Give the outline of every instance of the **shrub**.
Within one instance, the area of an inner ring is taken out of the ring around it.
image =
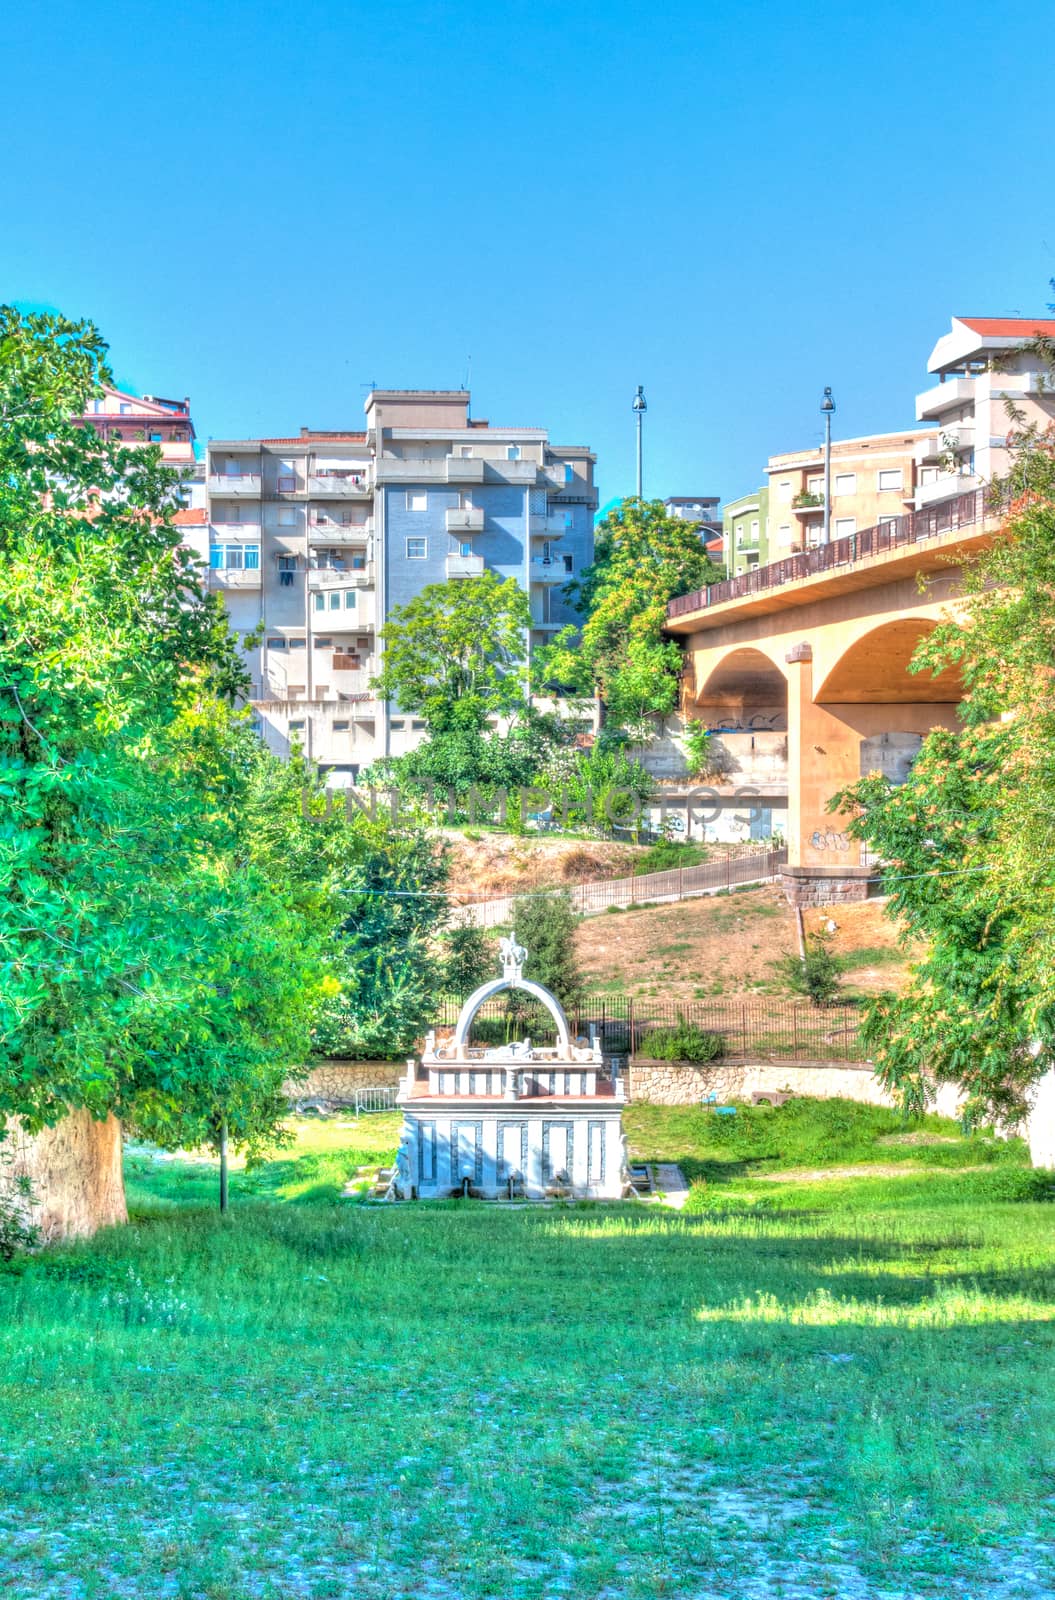
[[[492,939],[484,929],[471,924],[453,928],[447,936],[447,946],[443,967],[443,976],[446,992],[464,998],[489,978],[497,975],[497,954]]]
[[[784,956],[776,965],[787,986],[794,993],[808,997],[815,1005],[831,1003],[839,995],[841,962],[831,949],[830,936],[822,933],[807,938],[805,959],[790,953]]]
[[[664,839],[649,847],[635,862],[635,872],[640,875],[675,869],[695,865],[708,859],[709,851],[704,844]]]
[[[683,743],[690,774],[694,776],[702,775],[708,772],[712,756],[711,745],[711,734],[698,722],[691,722],[684,732]]]
[[[9,1262],[18,1251],[32,1247],[39,1242],[39,1230],[32,1221],[31,1209],[34,1197],[29,1177],[24,1174],[9,1174],[7,1170],[14,1162],[13,1152],[3,1149],[3,1137],[0,1133],[0,1261]]]
[[[583,982],[574,949],[574,934],[579,920],[572,908],[570,895],[567,890],[520,897],[516,900],[514,911],[514,931],[516,939],[528,952],[525,975],[551,991],[566,1009],[574,1009],[582,996]]]
[[[683,1014],[679,1013],[677,1025],[670,1028],[658,1029],[647,1034],[644,1041],[648,1054],[655,1059],[670,1061],[682,1060],[703,1063],[716,1059],[724,1053],[724,1038],[719,1034],[707,1031],[688,1021]]]

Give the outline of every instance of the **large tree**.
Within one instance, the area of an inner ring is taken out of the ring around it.
[[[251,860],[244,844],[249,739],[232,704],[245,679],[222,611],[172,524],[177,479],[155,449],[129,450],[74,423],[109,378],[104,344],[92,325],[0,308],[0,1005],[0,1108],[35,1128],[73,1111],[133,1117],[170,1140],[226,1122],[247,1142],[261,1135],[278,1074],[307,1047],[313,993],[325,985],[333,907],[298,896],[279,865]]]
[[[600,695],[609,721],[638,735],[646,730],[651,718],[666,716],[677,708],[682,647],[663,636],[668,601],[719,579],[722,574],[706,554],[699,526],[668,515],[662,502],[629,498],[619,505],[597,526],[594,561],[578,582],[567,589],[583,619],[581,629],[567,628],[538,659],[537,676],[582,695]]]
[[[966,614],[939,627],[916,653],[915,670],[932,672],[957,663],[966,684],[962,730],[931,732],[905,784],[897,788],[875,773],[833,800],[833,808],[859,806],[851,831],[881,856],[890,912],[924,949],[904,990],[874,1003],[865,1027],[881,1075],[909,1106],[920,1107],[935,1080],[954,1081],[966,1090],[969,1116],[1017,1115],[1030,1084],[1048,1067],[1055,1045],[1055,432],[1021,425],[1013,412],[1011,438],[1014,455],[1010,478],[994,490],[994,501],[1007,507],[994,546],[965,569]],[[1041,339],[1030,346],[1055,369],[1052,346]]]
[[[383,669],[375,683],[381,693],[397,701],[401,711],[424,718],[432,735],[458,729],[479,730],[494,715],[507,715],[522,705],[526,696],[523,675],[531,617],[527,596],[514,578],[503,580],[490,569],[479,576],[429,585],[403,607],[394,607],[383,631]]]

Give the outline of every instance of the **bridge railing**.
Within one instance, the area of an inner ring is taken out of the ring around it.
[[[901,547],[922,543],[940,535],[983,522],[989,490],[980,489],[897,517],[806,551],[800,552],[672,600],[666,609],[670,620],[730,600],[739,599]]]

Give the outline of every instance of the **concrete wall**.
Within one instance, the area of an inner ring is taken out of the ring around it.
[[[339,1105],[354,1105],[355,1089],[379,1086],[396,1087],[405,1071],[405,1063],[386,1061],[353,1061],[333,1060],[314,1064],[305,1081],[285,1084],[285,1093],[293,1100],[316,1098],[329,1100]]]
[[[103,1122],[92,1119],[87,1111],[78,1110],[38,1134],[27,1134],[17,1118],[6,1122],[6,1136],[0,1143],[0,1155],[14,1158],[0,1167],[0,1183],[7,1184],[11,1178],[24,1173],[30,1180],[33,1196],[28,1215],[39,1229],[43,1243],[91,1235],[100,1228],[128,1221],[123,1181],[121,1124],[112,1116]]]
[[[808,1063],[728,1063],[720,1061],[701,1065],[679,1063],[636,1061],[629,1067],[629,1099],[653,1104],[684,1105],[698,1103],[705,1094],[716,1093],[720,1100],[749,1101],[754,1091],[789,1090],[795,1094],[824,1098],[845,1098],[876,1105],[894,1106],[894,1102],[867,1065]]]

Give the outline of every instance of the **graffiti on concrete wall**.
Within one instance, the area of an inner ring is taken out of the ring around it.
[[[823,831],[819,830],[814,831],[810,838],[810,844],[813,849],[820,851],[830,850],[840,852],[847,852],[850,847],[850,840],[848,834],[844,831],[836,831],[828,828]]]

